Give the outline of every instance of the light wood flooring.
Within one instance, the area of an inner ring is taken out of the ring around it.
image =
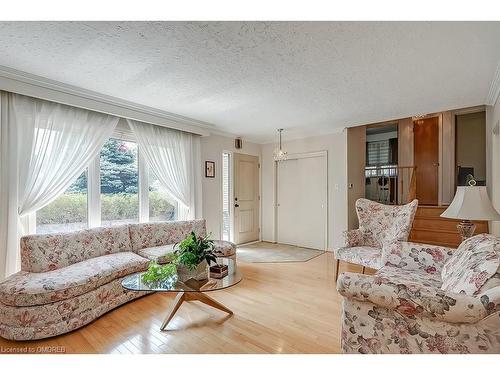
[[[332,253],[326,253],[307,262],[293,263],[239,263],[244,280],[233,288],[209,293],[210,296],[234,311],[234,316],[229,316],[220,311],[196,302],[184,303],[168,326],[169,330],[161,333],[160,326],[169,306],[175,298],[175,294],[157,293],[133,301],[106,314],[90,324],[73,332],[49,339],[27,342],[13,342],[0,339],[0,348],[15,347],[20,349],[38,347],[58,347],[68,353],[308,353],[340,353],[340,325],[341,297],[335,290],[334,258]],[[340,271],[347,270],[342,263]]]

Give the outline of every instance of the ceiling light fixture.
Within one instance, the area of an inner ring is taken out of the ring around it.
[[[274,154],[274,160],[277,161],[277,162],[286,160],[288,156],[286,151],[283,150],[282,145],[282,133],[283,129],[277,129],[279,136],[279,144],[277,149],[275,149]]]

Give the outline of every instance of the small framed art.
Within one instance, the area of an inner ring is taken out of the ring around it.
[[[205,177],[210,178],[215,178],[215,162],[213,161],[205,161]]]

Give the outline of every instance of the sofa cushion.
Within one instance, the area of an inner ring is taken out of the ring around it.
[[[399,285],[404,285],[410,288],[417,287],[431,289],[439,289],[443,285],[439,274],[430,274],[420,270],[403,269],[401,268],[388,265],[385,265],[376,272],[375,277],[379,279]]]
[[[150,247],[138,250],[138,255],[150,260],[151,261],[155,261],[160,264],[170,263],[173,257],[174,249],[174,243],[169,245],[159,246],[154,247]]]
[[[497,273],[500,263],[500,240],[494,236],[486,234],[481,234],[468,239],[461,244],[457,250],[448,260],[443,267],[441,276],[443,282],[442,289],[449,292],[462,293],[472,296],[478,292],[485,282]]]
[[[455,249],[433,245],[398,241],[388,245],[384,246],[382,250],[382,262],[383,266],[390,266],[404,269],[413,270],[431,275],[435,275],[441,281],[441,272],[445,262],[451,255]]]
[[[127,251],[131,251],[131,246],[129,233],[127,224],[121,226],[96,228],[67,233],[53,234],[31,235],[22,237],[20,242],[21,248],[21,267],[22,271],[31,272],[44,272],[62,268],[88,259],[104,255]]]
[[[363,246],[359,246],[357,247],[345,247],[339,248],[335,250],[335,255],[336,259],[351,263],[360,265],[375,269],[382,267],[381,260],[381,249],[375,247]]]
[[[133,224],[129,225],[131,242],[133,251],[137,252],[141,249],[179,243],[183,240],[193,231],[199,236],[206,236],[206,231],[205,220],[193,220],[191,221],[181,221],[165,222],[147,223]]]
[[[32,306],[45,304],[63,300],[84,294],[117,278],[147,269],[149,261],[131,252],[122,252],[89,259],[52,271],[40,273],[30,273],[22,271],[11,276],[0,284],[0,302],[6,305],[17,306]]]

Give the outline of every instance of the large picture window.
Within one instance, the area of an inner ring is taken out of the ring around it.
[[[88,226],[88,209],[87,178],[87,170],[79,176],[79,177],[62,195],[48,205],[37,211],[36,216],[36,233],[53,233],[71,231],[83,229]]]
[[[110,139],[104,145],[101,151],[100,158],[100,176],[101,198],[101,224],[104,226],[139,222],[139,198],[138,151],[137,144],[116,139]]]
[[[145,166],[145,174],[139,173],[139,169],[145,162],[139,163],[140,150],[137,144],[129,136],[121,140],[118,133],[116,138],[110,138],[103,146],[94,167],[88,169],[68,188],[66,192],[51,203],[36,212],[36,228],[31,229],[37,233],[45,233],[68,232],[96,226],[107,226],[134,223],[141,221],[169,221],[178,220],[178,204],[162,187],[157,178]],[[140,194],[140,190],[147,192],[146,196]],[[140,211],[141,205],[144,213],[141,218]],[[96,181],[95,185],[90,181]]]
[[[178,219],[178,204],[162,187],[158,179],[150,171],[149,176],[149,187],[148,191],[149,199],[149,221],[172,221]]]

